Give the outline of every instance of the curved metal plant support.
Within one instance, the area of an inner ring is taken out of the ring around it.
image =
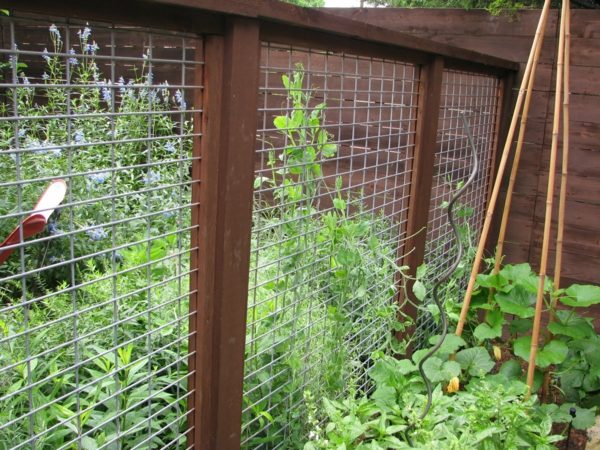
[[[472,169],[469,177],[466,183],[457,191],[449,202],[447,208],[447,217],[457,243],[458,250],[454,261],[440,277],[434,286],[432,292],[433,300],[440,312],[440,317],[442,332],[439,340],[427,353],[419,362],[418,369],[425,384],[427,391],[427,402],[419,417],[419,421],[425,418],[431,409],[432,399],[432,385],[424,370],[424,363],[438,351],[447,335],[448,329],[447,318],[443,306],[438,297],[438,290],[441,285],[447,281],[457,268],[461,260],[464,250],[464,246],[461,241],[458,228],[454,220],[453,211],[453,207],[457,200],[463,195],[465,191],[473,182],[478,172],[478,166],[479,162],[470,127],[464,113],[462,113],[463,127],[467,136],[468,142],[472,150]]]

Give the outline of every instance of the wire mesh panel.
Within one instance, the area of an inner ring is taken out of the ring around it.
[[[472,169],[472,149],[468,142],[463,120],[464,115],[471,131],[479,160],[478,173],[473,183],[454,206],[455,217],[459,226],[462,241],[466,248],[464,262],[457,274],[446,287],[444,297],[452,296],[456,302],[461,300],[462,288],[466,287],[463,270],[474,253],[473,247],[477,242],[486,211],[489,184],[493,173],[493,151],[497,127],[499,80],[495,77],[445,69],[442,85],[442,94],[435,161],[434,176],[428,223],[425,262],[429,279],[434,283],[437,276],[452,264],[456,256],[456,242],[446,214],[448,201],[467,179]],[[421,343],[424,338],[435,332],[436,326],[430,315],[424,311],[418,322],[416,340]]]
[[[419,71],[411,64],[265,43],[262,50],[259,122],[255,168],[255,187],[247,329],[242,440],[242,448],[300,448],[309,437],[307,430],[322,419],[315,406],[322,396],[336,397],[350,389],[369,391],[367,375],[371,354],[391,338],[391,324],[395,317],[396,275],[395,262],[402,254],[413,153]]]
[[[3,43],[0,52],[0,240],[5,239],[0,250],[0,449],[88,449],[185,448],[188,410],[188,361],[190,274],[191,187],[192,141],[192,115],[199,113],[190,100],[201,87],[194,74],[201,63],[201,47],[196,37],[107,25],[14,15],[1,21]]]

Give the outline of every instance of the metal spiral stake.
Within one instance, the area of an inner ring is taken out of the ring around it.
[[[417,421],[422,421],[430,411],[432,403],[432,385],[424,370],[424,363],[438,351],[447,335],[448,329],[447,318],[443,306],[438,297],[438,291],[440,286],[447,281],[457,268],[460,263],[464,250],[464,246],[460,238],[460,234],[457,226],[454,221],[453,212],[453,207],[456,202],[473,182],[478,172],[478,166],[479,162],[476,148],[473,139],[470,127],[467,121],[465,113],[461,113],[461,117],[463,122],[463,128],[467,137],[469,145],[472,150],[472,169],[468,179],[464,185],[457,191],[449,202],[447,208],[447,218],[450,225],[456,241],[458,250],[454,261],[440,277],[434,286],[432,292],[433,301],[440,312],[440,319],[442,332],[439,340],[427,353],[420,361],[418,365],[418,369],[426,387],[427,393],[427,402]],[[409,445],[413,445],[409,437]]]

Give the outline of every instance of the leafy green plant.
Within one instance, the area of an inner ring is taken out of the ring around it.
[[[540,369],[551,368],[556,385],[562,392],[568,401],[581,402],[591,405],[598,401],[596,396],[600,391],[600,379],[596,375],[600,362],[596,356],[596,350],[600,338],[595,331],[591,319],[582,316],[581,309],[600,303],[600,287],[575,284],[563,289],[555,290],[548,278],[545,283],[544,305],[546,314],[552,312],[556,320],[548,325],[548,331],[552,333],[552,338],[548,340],[549,334],[536,354],[536,366]],[[499,345],[525,362],[529,360],[531,341],[530,333],[532,326],[538,281],[538,277],[527,263],[504,266],[498,274],[482,274],[477,277],[478,288],[474,297],[474,308],[485,311],[484,318],[474,329],[473,336],[478,342]],[[552,298],[557,302],[558,308],[552,308]],[[538,381],[542,378],[538,373]]]
[[[371,396],[349,397],[342,401],[324,400],[323,405],[330,421],[323,426],[316,425],[304,447],[306,450],[321,449],[392,449],[415,448],[463,449],[552,448],[552,444],[563,437],[551,434],[552,419],[549,411],[540,408],[534,398],[525,399],[526,388],[524,384],[505,384],[485,378],[479,378],[469,384],[465,390],[452,395],[444,394],[440,385],[434,390],[432,411],[422,422],[416,422],[424,397],[424,386],[416,371],[416,366],[407,360],[400,360],[387,356],[380,356],[369,374],[377,387]]]
[[[291,111],[273,118],[278,140],[284,142],[281,150],[269,155],[270,177],[261,176],[256,179],[255,189],[267,189],[274,203],[255,207],[255,215],[267,210],[255,220],[263,231],[259,237],[263,249],[255,263],[258,279],[255,300],[249,304],[249,330],[253,333],[247,337],[246,373],[253,375],[246,380],[244,401],[248,411],[243,418],[243,434],[250,437],[244,448],[285,444],[285,448],[300,448],[308,430],[304,399],[308,392],[319,397],[325,395],[335,397],[343,394],[351,380],[363,379],[369,363],[368,347],[373,346],[370,324],[384,330],[374,345],[383,346],[390,338],[397,311],[392,300],[396,294],[393,227],[385,217],[363,212],[359,201],[343,189],[341,177],[336,179],[334,186],[328,186],[323,165],[339,151],[325,127],[326,103],[315,103],[304,82],[304,68],[299,64],[293,73],[282,77]]]
[[[190,218],[177,208],[190,192],[185,188],[169,188],[188,180],[189,173],[179,160],[191,152],[190,123],[177,121],[186,111],[182,92],[173,92],[166,83],[157,89],[146,67],[129,79],[105,80],[95,61],[99,48],[87,26],[79,31],[81,53],[65,48],[59,27],[50,26],[51,51],[44,52],[45,70],[42,85],[32,85],[24,71],[27,67],[17,61],[5,63],[19,70],[18,87],[1,93],[0,115],[20,114],[20,121],[0,121],[0,181],[6,184],[0,204],[0,235],[7,235],[17,223],[16,213],[32,208],[48,180],[70,174],[68,202],[81,205],[56,211],[38,243],[31,242],[24,248],[23,268],[18,257],[13,257],[0,267],[0,277],[10,279],[0,287],[0,425],[0,448],[8,448],[39,435],[31,445],[35,449],[118,447],[125,449],[135,447],[161,447],[177,440],[185,429],[187,361],[180,358],[187,353],[187,297],[181,298],[182,288],[190,282],[181,272],[189,256],[176,254],[177,247],[187,248],[186,237],[178,232]],[[24,283],[15,274],[43,268]],[[145,111],[170,111],[176,109],[182,114],[139,114]],[[143,244],[130,244],[146,240],[149,234],[162,237]],[[69,52],[68,62],[57,54]],[[148,169],[148,161],[162,162]],[[119,140],[119,146],[111,145],[109,140]],[[146,211],[160,211],[148,218]],[[73,271],[67,261],[74,258]],[[24,299],[32,302],[21,307]],[[13,99],[19,111],[13,111]]]

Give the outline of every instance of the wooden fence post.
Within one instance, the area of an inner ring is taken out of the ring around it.
[[[412,172],[406,235],[409,237],[404,248],[408,254],[403,261],[403,265],[409,266],[408,275],[414,276],[418,267],[424,260],[427,229],[434,172],[434,166],[437,141],[437,134],[442,88],[444,61],[442,57],[435,57],[430,63],[421,67],[414,156]],[[418,301],[412,294],[412,281],[408,281],[407,290],[410,302],[406,302],[402,309],[402,313],[416,320],[418,311],[416,305]],[[413,334],[414,326],[402,334],[407,337]]]
[[[191,361],[193,396],[190,423],[194,428],[188,435],[188,445],[198,450],[239,450],[240,444],[244,356],[248,287],[255,144],[257,118],[260,48],[258,22],[252,19],[228,18],[224,36],[208,36],[205,40],[205,54],[202,128],[203,134],[200,146],[201,159],[199,168],[200,184],[195,186],[193,202],[199,202],[198,212],[194,214],[198,227],[192,247],[198,247],[193,263],[197,264],[191,286],[197,293],[191,300],[197,312],[192,316]]]

